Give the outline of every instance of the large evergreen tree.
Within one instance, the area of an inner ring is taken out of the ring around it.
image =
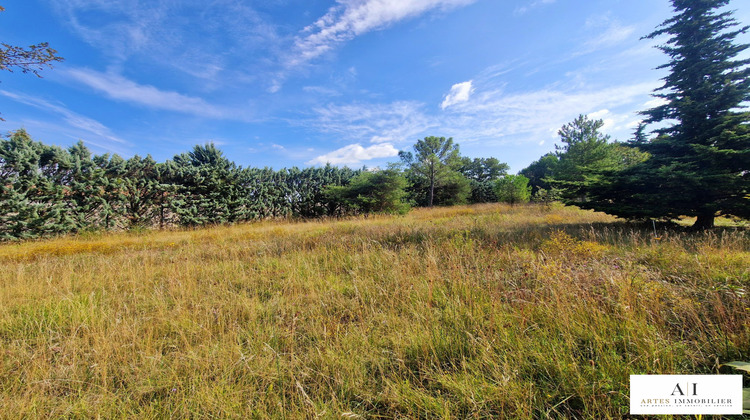
[[[684,215],[697,217],[695,228],[711,228],[717,215],[728,214],[744,217],[750,216],[750,133],[748,129],[749,115],[742,106],[750,100],[750,60],[737,60],[738,54],[748,48],[748,44],[734,44],[736,37],[748,31],[748,27],[739,27],[731,12],[721,10],[730,0],[671,0],[676,14],[647,37],[651,39],[668,34],[667,43],[659,47],[671,60],[660,68],[667,68],[671,71],[654,95],[665,102],[661,105],[643,112],[647,124],[664,123],[670,124],[655,130],[657,137],[649,142],[639,141],[637,146],[651,155],[649,159],[617,174],[595,191],[597,204],[592,207],[625,217],[675,218]]]
[[[175,156],[167,165],[168,178],[175,187],[175,194],[170,203],[171,210],[177,215],[178,223],[185,226],[209,225],[240,221],[249,219],[246,193],[242,190],[239,178],[241,169],[227,159],[214,144],[210,143],[202,146],[195,146],[192,151]]]

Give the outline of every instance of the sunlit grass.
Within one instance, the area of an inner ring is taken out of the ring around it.
[[[706,233],[668,232],[657,239],[649,229],[640,230],[601,214],[574,209],[527,206],[486,205],[416,210],[405,216],[381,216],[337,221],[269,222],[194,230],[72,237],[0,246],[0,417],[216,418],[538,418],[555,417],[620,418],[628,413],[628,375],[643,373],[713,373],[719,361],[750,360],[750,241],[746,231],[730,229]]]

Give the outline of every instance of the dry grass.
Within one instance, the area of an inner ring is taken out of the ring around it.
[[[700,234],[671,233],[656,240],[647,229],[642,231],[599,214],[574,209],[488,205],[416,210],[406,216],[298,223],[261,223],[201,230],[90,236],[0,246],[0,417],[213,418],[542,418],[550,417],[619,418],[628,413],[628,375],[642,373],[712,373],[720,362],[750,359],[750,239],[744,230],[729,230]]]

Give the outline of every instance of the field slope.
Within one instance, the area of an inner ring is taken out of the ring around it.
[[[0,418],[40,417],[177,418],[543,418],[547,417],[620,418],[628,412],[628,375],[640,373],[716,373],[720,362],[750,359],[750,237],[746,231],[729,229],[693,234],[642,231],[600,214],[568,208],[489,205],[413,211],[407,216],[304,223],[269,222],[201,230],[89,236],[0,246]]]

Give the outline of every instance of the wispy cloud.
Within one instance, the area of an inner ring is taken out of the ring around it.
[[[198,0],[185,0],[177,2],[169,0],[151,0],[147,2],[136,0],[48,0],[53,7],[68,23],[71,30],[87,43],[97,48],[113,61],[113,65],[120,66],[132,57],[147,58],[149,62],[159,64],[201,79],[219,83],[235,71],[227,69],[243,69],[251,75],[259,66],[267,66],[262,60],[253,61],[251,52],[277,50],[281,38],[276,31],[276,27],[243,0],[216,0],[209,2]]]
[[[657,82],[644,82],[598,89],[580,89],[572,91],[550,88],[530,92],[507,94],[500,90],[495,90],[478,93],[471,102],[451,108],[452,117],[446,120],[445,127],[449,134],[469,141],[508,140],[524,142],[536,142],[547,139],[554,139],[556,131],[561,125],[571,120],[579,114],[586,114],[604,110],[611,121],[609,132],[614,135],[623,128],[616,123],[632,119],[633,113],[641,109],[642,102],[658,84]]]
[[[445,109],[453,105],[468,101],[470,97],[474,90],[473,87],[473,81],[469,81],[460,83],[453,85],[450,91],[445,97],[441,105],[441,109]]]
[[[100,49],[110,56],[122,60],[139,53],[145,48],[152,38],[151,33],[166,16],[167,10],[164,3],[159,1],[144,3],[134,0],[50,0],[51,6],[67,20],[72,31],[89,44]],[[90,17],[96,13],[96,20]]]
[[[445,10],[470,4],[477,0],[339,0],[339,5],[332,8],[321,18],[303,31],[303,35],[297,38],[295,45],[297,54],[292,58],[289,64],[294,65],[306,62],[323,54],[338,44],[352,39],[365,33],[385,27],[399,21],[417,16],[432,10]]]
[[[659,82],[641,82],[599,89],[592,88],[568,90],[549,88],[534,91],[508,94],[501,89],[476,90],[470,101],[457,103],[441,113],[429,113],[429,107],[419,103],[364,104],[333,106],[318,110],[316,125],[323,131],[339,133],[354,141],[368,141],[391,146],[406,147],[423,136],[431,135],[452,136],[461,144],[480,143],[487,146],[505,144],[537,144],[556,141],[556,131],[579,114],[589,114],[606,120],[605,132],[621,139],[629,135],[636,111],[641,110],[651,91],[658,86]],[[324,162],[326,158],[332,161],[351,159],[354,152],[362,153],[355,144],[315,159],[315,163]],[[386,133],[382,137],[377,133]]]
[[[397,101],[389,104],[362,104],[332,105],[315,109],[315,115],[312,120],[303,122],[325,133],[333,133],[345,140],[361,142],[402,144],[406,142],[416,140],[416,136],[437,125],[435,121],[423,112],[424,105],[416,102]]]
[[[86,69],[71,69],[66,71],[68,77],[106,95],[110,98],[150,108],[184,113],[202,117],[221,119],[245,119],[242,115],[224,108],[209,104],[203,99],[170,91],[164,91],[149,85],[141,85],[115,73],[104,73]]]
[[[622,25],[620,22],[608,15],[600,15],[589,18],[586,23],[585,27],[593,33],[585,43],[584,48],[580,53],[587,53],[620,44],[625,41],[634,39],[635,26],[630,26]]]
[[[522,15],[538,7],[556,2],[556,0],[534,0],[522,6],[517,7],[514,11],[515,16]]]
[[[340,96],[343,94],[341,92],[335,89],[329,88],[322,86],[303,86],[303,91],[323,96],[333,97]]]
[[[0,94],[17,102],[27,105],[59,115],[67,125],[76,128],[93,135],[105,142],[101,147],[107,149],[119,149],[120,146],[129,145],[129,143],[113,134],[111,130],[103,124],[91,118],[76,113],[59,103],[53,103],[43,99],[27,95],[19,94],[3,90],[0,90]]]
[[[379,158],[393,157],[398,155],[398,150],[391,144],[386,143],[369,146],[365,148],[359,144],[352,144],[324,155],[319,156],[314,159],[307,162],[308,165],[323,165],[329,163],[335,165],[353,165],[360,164],[361,162]]]
[[[320,18],[313,24],[305,28],[295,37],[292,49],[283,59],[283,69],[277,73],[275,78],[271,83],[269,91],[276,92],[280,89],[283,81],[289,70],[307,64],[317,58],[331,51],[337,46],[369,32],[382,29],[401,21],[419,16],[432,11],[445,11],[473,3],[478,0],[338,0],[337,5],[329,9],[325,15]]]

